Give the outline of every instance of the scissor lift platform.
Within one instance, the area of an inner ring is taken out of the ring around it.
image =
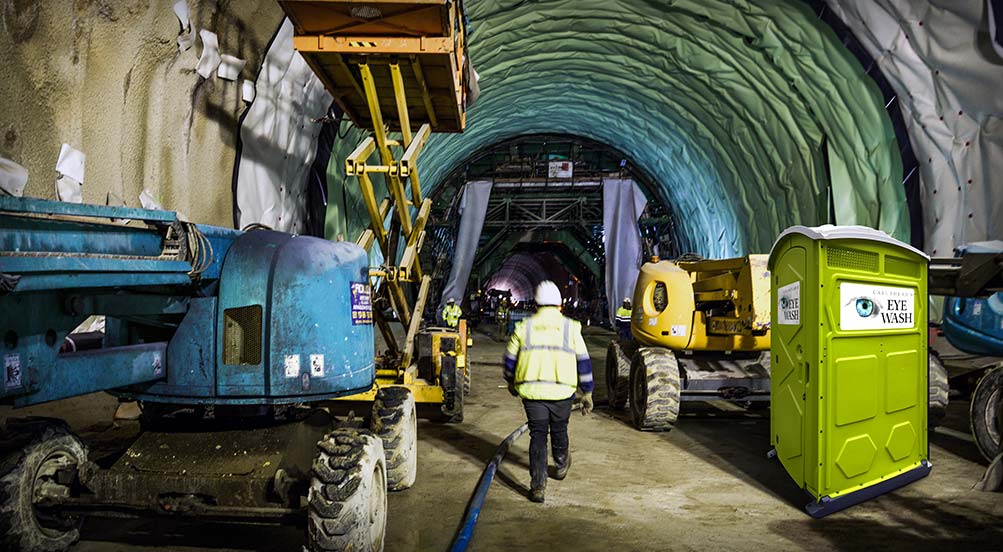
[[[294,46],[304,57],[340,106],[360,128],[374,128],[363,77],[357,66],[364,63],[370,67],[381,111],[391,113],[397,110],[390,65],[398,64],[407,97],[412,100],[407,106],[411,122],[419,126],[428,122],[432,132],[462,132],[465,126],[465,106],[473,99],[469,95],[472,73],[465,52],[465,36],[461,2],[445,0],[414,0],[406,2],[382,0],[279,0],[295,27]],[[389,131],[400,131],[399,121],[388,119]]]

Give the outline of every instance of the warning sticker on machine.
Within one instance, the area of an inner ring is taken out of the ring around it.
[[[778,294],[777,317],[778,324],[785,325],[801,325],[800,312],[800,282],[796,281],[778,289]]]
[[[840,330],[863,330],[913,328],[915,322],[915,289],[871,284],[842,283],[840,287]]]
[[[371,300],[371,291],[369,285],[364,283],[351,283],[351,317],[353,325],[372,325],[373,322]]]
[[[670,335],[674,337],[681,337],[686,335],[686,325],[679,324],[681,325],[672,325],[670,331]]]
[[[284,363],[285,371],[285,377],[290,378],[298,377],[300,373],[300,355],[296,354],[294,355],[285,355]]]
[[[5,388],[9,389],[23,386],[22,385],[22,375],[20,358],[20,354],[10,354],[4,356],[4,372]]]
[[[310,375],[313,377],[324,377],[324,354],[310,354]]]

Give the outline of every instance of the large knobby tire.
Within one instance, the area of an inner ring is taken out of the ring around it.
[[[19,450],[13,451],[0,462],[0,549],[4,550],[53,552],[66,550],[80,538],[79,529],[82,519],[78,517],[52,517],[37,511],[34,504],[35,494],[40,485],[56,485],[56,470],[72,464],[80,465],[87,460],[87,448],[68,428],[65,424],[57,420],[31,420],[18,429],[27,433],[27,442]]]
[[[382,441],[368,431],[353,429],[337,429],[317,444],[319,452],[313,463],[308,498],[308,549],[312,551],[333,551],[378,552],[383,550],[386,531],[386,467]]]
[[[382,388],[377,392],[372,411],[372,430],[382,440],[385,453],[388,489],[392,491],[406,490],[414,484],[417,471],[417,420],[415,399],[409,388],[396,386]]]
[[[674,426],[678,416],[680,403],[680,377],[677,359],[672,351],[662,348],[641,348],[634,357],[630,375],[630,409],[634,426],[641,430],[660,431],[670,431]]]
[[[466,363],[463,370],[464,374],[463,391],[464,396],[470,396],[472,387],[471,366],[470,362],[469,357],[466,359]]]
[[[605,364],[605,377],[607,396],[610,407],[614,409],[621,410],[627,405],[630,392],[631,353],[633,353],[635,348],[631,343],[614,340],[608,345]]]
[[[972,433],[979,450],[986,460],[991,462],[1001,451],[1001,432],[1003,432],[1003,383],[1003,366],[999,366],[988,371],[981,377],[974,390],[971,403],[970,417]]]
[[[936,354],[929,353],[929,381],[928,429],[932,430],[940,424],[946,415],[949,402],[949,389],[948,372]]]

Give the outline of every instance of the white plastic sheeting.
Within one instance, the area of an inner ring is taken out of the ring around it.
[[[450,297],[462,302],[465,295],[466,287],[470,274],[483,227],[492,188],[492,181],[473,181],[465,184],[459,208],[461,218],[450,274],[441,297],[441,303],[444,304]]]
[[[0,190],[12,196],[21,197],[28,180],[28,171],[23,166],[10,160],[0,156]]]
[[[850,28],[878,63],[885,77],[895,89],[920,169],[926,251],[934,255],[950,255],[954,247],[963,243],[1003,237],[1003,129],[1003,60],[993,47],[987,17],[993,8],[1000,9],[998,0],[828,0],[828,4]]]
[[[82,187],[84,180],[86,157],[84,153],[74,148],[65,142],[61,147],[57,161],[56,168],[57,177],[55,186],[59,201],[78,203],[82,203]]]
[[[603,221],[605,234],[606,272],[606,294],[609,306],[608,318],[613,321],[615,311],[624,297],[632,297],[641,261],[641,240],[637,222],[643,211],[647,202],[645,195],[633,180],[625,179],[605,179],[603,183]]]
[[[239,228],[256,222],[281,231],[296,233],[303,231],[306,199],[306,176],[314,159],[316,143],[322,125],[311,121],[327,114],[333,100],[303,58],[292,48],[293,26],[287,18],[282,24],[265,57],[255,87],[254,98],[243,120],[240,131],[241,149],[238,163],[236,192]]]

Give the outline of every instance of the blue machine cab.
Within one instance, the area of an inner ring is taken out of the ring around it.
[[[0,196],[0,271],[3,275],[0,328],[4,336],[5,381],[0,396],[20,407],[106,389],[149,402],[233,404],[280,404],[334,398],[370,388],[374,380],[373,339],[367,254],[355,244],[263,230],[246,232],[182,222],[171,212],[72,204]],[[96,349],[59,353],[66,336],[91,315],[106,315],[104,342]],[[111,220],[130,220],[144,224],[120,224]]]

